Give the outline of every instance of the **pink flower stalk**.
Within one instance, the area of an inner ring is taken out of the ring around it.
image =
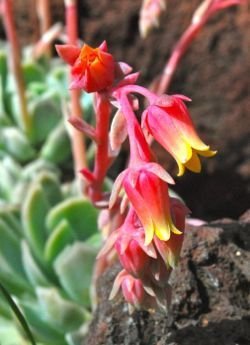
[[[72,82],[70,86],[71,89],[82,89],[89,93],[94,92],[99,92],[104,90],[110,87],[113,83],[115,75],[115,63],[112,55],[107,52],[107,46],[105,41],[97,48],[93,48],[85,44],[81,48],[71,45],[57,45],[56,48],[59,55],[62,59],[72,66],[71,70],[72,78]]]
[[[210,150],[209,146],[204,144],[198,136],[196,132],[188,111],[183,101],[184,100],[190,100],[184,96],[178,95],[169,96],[164,94],[156,99],[153,104],[149,105],[143,115],[143,126],[175,159],[179,168],[178,176],[184,175],[185,168],[197,173],[201,171],[201,164],[198,155],[209,157],[214,156],[217,152]]]
[[[204,0],[195,12],[192,19],[192,23],[194,24],[198,23],[202,21],[206,21],[213,15],[220,10],[233,6],[243,4],[241,3],[247,2],[244,0]]]
[[[224,9],[228,7],[242,4],[247,2],[244,0],[204,0],[195,12],[193,16],[192,21],[188,28],[185,31],[175,46],[170,57],[165,66],[160,80],[156,80],[153,84],[154,90],[159,94],[165,93],[168,89],[172,80],[174,74],[182,58],[194,40],[201,31],[203,27],[212,16],[220,10]]]

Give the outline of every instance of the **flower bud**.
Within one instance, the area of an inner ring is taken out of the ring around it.
[[[71,71],[72,77],[72,81],[70,87],[72,89],[82,89],[89,93],[94,92],[98,92],[102,91],[106,89],[112,85],[115,77],[115,62],[112,55],[107,52],[106,42],[105,41],[97,48],[92,48],[85,43],[81,49],[71,45],[57,45],[56,48],[59,55],[68,63],[72,66]]]

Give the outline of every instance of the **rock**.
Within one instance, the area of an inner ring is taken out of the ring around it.
[[[249,267],[250,255],[250,222],[245,216],[239,221],[220,220],[200,227],[193,227],[189,226],[184,243],[181,260],[177,269],[172,273],[171,282],[173,289],[172,308],[168,315],[143,311],[129,314],[127,306],[122,299],[115,302],[108,300],[113,281],[120,268],[118,262],[109,268],[98,280],[98,290],[99,304],[90,327],[86,344],[91,345],[189,345],[193,344],[206,345],[245,345],[250,344],[250,271]]]

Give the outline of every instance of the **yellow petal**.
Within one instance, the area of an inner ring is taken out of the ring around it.
[[[198,154],[200,154],[202,156],[207,157],[211,157],[215,155],[216,155],[217,151],[213,151],[208,149],[208,150],[203,151],[201,150],[196,150]]]
[[[182,163],[177,159],[176,158],[177,165],[178,163],[178,168],[179,170],[177,176],[182,176],[183,175],[185,171],[185,167],[183,163]]]
[[[155,233],[158,238],[163,241],[168,241],[170,237],[170,227],[166,226],[161,226],[163,227],[155,227]]]
[[[199,173],[201,170],[201,165],[200,160],[196,152],[194,151],[192,156],[190,160],[186,163],[185,162],[185,167],[193,172]]]
[[[181,235],[182,233],[179,229],[178,230],[172,222],[171,227],[171,232],[172,232],[177,235]]]
[[[154,229],[153,224],[151,225],[146,227],[145,230],[145,244],[146,246],[150,244],[152,242],[154,234]]]

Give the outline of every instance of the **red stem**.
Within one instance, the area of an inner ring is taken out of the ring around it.
[[[12,0],[2,0],[1,6],[6,33],[11,46],[10,62],[11,64],[14,76],[19,100],[22,119],[23,124],[25,132],[29,135],[31,127],[31,121],[28,112],[26,97],[25,92],[25,85],[22,73],[21,64],[21,54],[18,40],[14,21],[13,12]]]
[[[142,161],[149,161],[152,157],[152,155],[149,147],[142,132],[142,130],[137,119],[129,101],[126,94],[122,94],[120,99],[120,103],[122,108],[123,113],[126,119],[128,135],[130,143],[130,163],[137,163]]]
[[[104,180],[111,162],[108,154],[109,142],[108,134],[109,136],[109,125],[111,110],[110,102],[106,95],[102,93],[96,93],[96,130],[97,146],[95,158],[94,171],[93,173],[94,177],[94,183],[90,185],[88,192],[89,196],[93,202],[100,201],[102,198],[102,188]]]
[[[51,26],[51,20],[50,5],[50,1],[48,0],[39,0],[37,3],[37,12],[39,19],[40,23],[40,27],[41,35],[45,34],[50,28]],[[49,45],[48,44],[46,48],[48,55],[51,55],[51,46]]]
[[[80,170],[86,167],[87,163],[86,158],[86,154],[84,138],[83,134],[74,128],[72,130],[71,142],[74,161],[74,166],[75,174],[77,177]],[[68,43],[73,45],[77,45],[78,33],[78,29],[77,22],[78,24],[77,7],[76,0],[65,0],[66,14],[66,27],[68,39]],[[70,90],[71,106],[71,115],[77,117],[82,118],[83,114],[80,103],[80,90]]]
[[[175,46],[169,60],[168,61],[165,66],[163,72],[163,74],[160,80],[159,84],[157,88],[157,94],[162,94],[167,92],[168,90],[174,74],[179,63],[181,59],[186,52],[188,48],[197,35],[198,34],[205,23],[206,22],[202,21],[197,24],[191,24],[181,37],[180,39]]]
[[[191,44],[203,27],[207,22],[213,14],[220,10],[231,6],[238,5],[244,1],[231,0],[233,1],[224,1],[208,0],[204,0],[200,7],[196,10],[195,15],[197,15],[194,21],[194,17],[190,25],[183,34],[175,46],[171,55],[163,70],[163,74],[157,86],[157,94],[162,94],[167,92],[172,79],[176,69],[181,59]]]

